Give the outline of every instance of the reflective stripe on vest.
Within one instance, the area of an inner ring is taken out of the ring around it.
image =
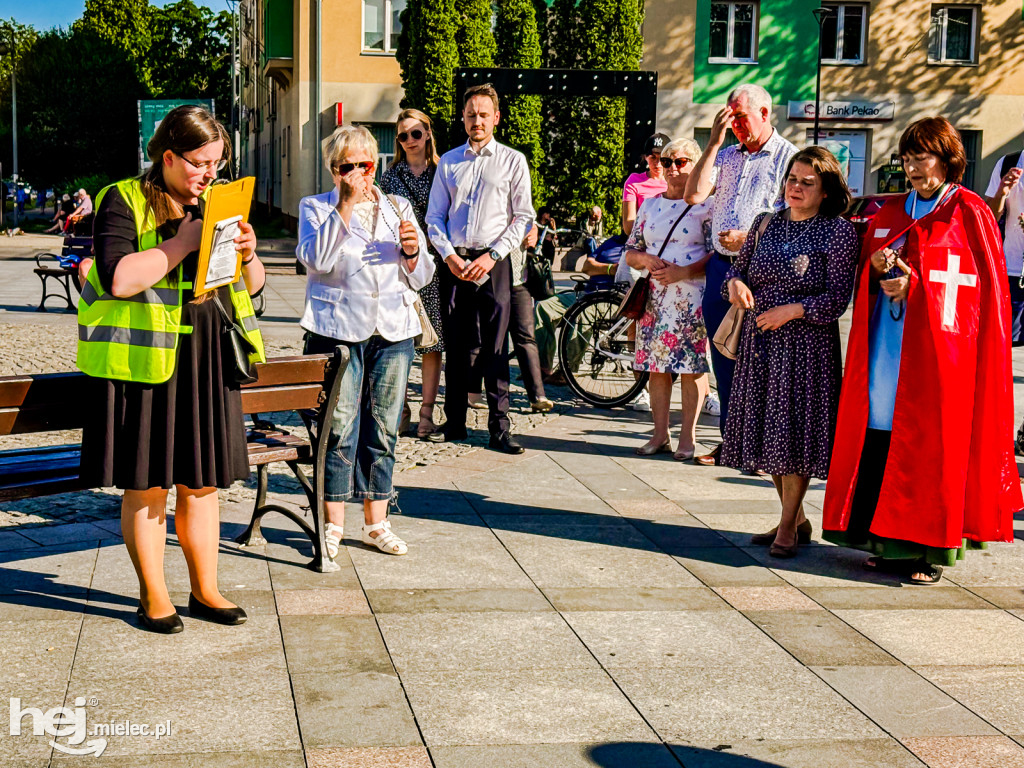
[[[131,297],[119,298],[105,291],[99,281],[96,265],[92,265],[83,287],[78,309],[79,331],[77,366],[87,374],[96,377],[152,384],[164,383],[172,376],[176,363],[178,337],[193,330],[181,323],[183,290],[193,286],[184,281],[180,264],[172,276],[165,276],[153,286]],[[155,247],[161,240],[156,230],[138,179],[128,179],[103,189],[96,197],[95,206],[98,211],[103,197],[112,187],[116,188],[132,213],[141,251]],[[252,304],[242,279],[232,286],[231,299],[235,315],[255,350],[250,356],[251,362],[265,362],[265,349]]]

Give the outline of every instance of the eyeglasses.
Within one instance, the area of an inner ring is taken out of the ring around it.
[[[218,160],[201,163],[197,163],[182,154],[175,152],[175,154],[185,161],[189,165],[197,169],[207,171],[221,171],[227,164],[227,160],[223,158]]]
[[[688,158],[667,158],[663,157],[659,160],[663,168],[667,169],[675,165],[676,168],[684,168],[692,161]]]
[[[412,131],[399,133],[397,137],[400,143],[404,143],[410,138],[415,141],[419,140],[424,137],[424,132],[419,129],[410,130]]]
[[[356,163],[343,163],[334,167],[334,170],[338,175],[345,176],[358,167],[365,175],[371,173],[375,167],[375,162],[371,161],[364,161]]]

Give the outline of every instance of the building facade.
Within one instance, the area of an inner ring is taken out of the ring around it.
[[[703,144],[730,89],[743,82],[757,82],[773,94],[775,123],[780,133],[800,147],[812,143],[819,23],[812,11],[823,7],[820,141],[834,151],[848,169],[851,186],[858,195],[874,192],[889,182],[887,167],[904,127],[923,116],[945,114],[961,132],[970,158],[965,184],[981,193],[1000,155],[1021,148],[1024,131],[1024,23],[1021,0],[944,0],[872,0],[868,2],[819,2],[815,0],[646,0],[644,69],[659,72],[658,127],[673,137],[690,135]],[[241,169],[257,178],[257,198],[293,225],[300,197],[330,188],[326,169],[318,175],[317,128],[323,141],[339,122],[366,124],[378,138],[384,163],[390,158],[402,89],[395,52],[405,0],[241,0],[242,78]],[[316,90],[318,57],[321,88],[318,111]],[[317,12],[323,32],[317,37]]]

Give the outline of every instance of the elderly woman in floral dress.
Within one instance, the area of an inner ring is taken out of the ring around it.
[[[690,171],[701,153],[698,145],[690,139],[676,139],[663,148],[660,161],[665,170],[667,189],[659,196],[646,200],[641,206],[626,247],[628,266],[651,273],[651,290],[645,313],[638,322],[635,369],[650,372],[650,394],[654,431],[648,443],[636,449],[638,456],[670,451],[669,418],[673,374],[677,374],[680,382],[682,405],[682,427],[674,459],[687,460],[694,456],[696,419],[708,389],[707,335],[703,320],[701,306],[705,288],[704,265],[708,257],[702,227],[710,217],[710,201],[689,207],[682,198]]]

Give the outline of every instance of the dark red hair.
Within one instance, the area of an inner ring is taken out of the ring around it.
[[[952,124],[945,117],[929,117],[914,122],[904,132],[900,140],[898,150],[901,157],[911,154],[929,153],[938,157],[946,167],[946,181],[957,183],[961,181],[967,165],[966,152],[959,134]]]

